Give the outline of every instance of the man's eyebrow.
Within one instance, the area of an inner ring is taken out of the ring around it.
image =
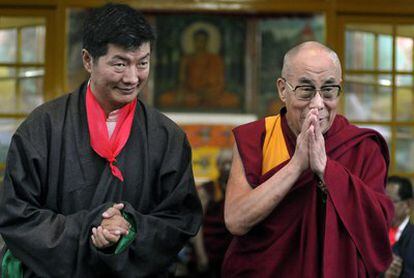
[[[312,86],[314,85],[312,81],[308,78],[304,77],[303,77],[299,79],[298,82],[299,84],[312,85]]]
[[[335,78],[332,77],[330,78],[325,81],[324,81],[323,85],[337,85],[338,83]]]
[[[147,53],[147,54],[139,59],[139,60],[143,60],[148,58],[150,55],[150,53]]]
[[[121,60],[126,62],[130,60],[129,59],[123,56],[119,55],[117,55],[113,56],[110,60],[112,61],[117,60]]]
[[[113,56],[110,60],[110,61],[121,60],[125,62],[129,62],[130,60],[130,59],[124,56],[120,55],[117,55]],[[139,57],[139,61],[146,59],[150,56],[150,53],[147,53],[147,54],[140,58]]]

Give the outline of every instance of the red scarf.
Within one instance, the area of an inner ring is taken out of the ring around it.
[[[111,137],[109,139],[105,113],[93,94],[89,85],[88,84],[86,95],[86,107],[88,124],[90,136],[90,142],[91,146],[96,153],[107,160],[109,163],[110,168],[113,175],[122,181],[124,181],[121,171],[114,163],[116,162],[116,158],[125,145],[129,137],[131,129],[137,102],[137,99],[126,105],[120,109],[118,118],[115,129]]]

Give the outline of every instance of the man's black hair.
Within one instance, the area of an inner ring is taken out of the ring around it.
[[[92,9],[85,19],[83,33],[83,48],[87,50],[95,60],[96,59],[106,54],[108,49],[108,44],[113,44],[121,47],[127,50],[135,50],[143,44],[149,42],[151,45],[155,39],[155,35],[154,31],[142,14],[142,13],[124,4],[114,4],[110,3],[98,8]]]
[[[390,176],[388,179],[387,183],[389,184],[392,183],[396,184],[399,186],[398,190],[398,194],[400,198],[400,200],[405,200],[413,198],[413,190],[411,181],[407,178],[398,176]]]

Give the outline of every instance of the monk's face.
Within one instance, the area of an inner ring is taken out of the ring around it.
[[[328,100],[324,100],[318,92],[312,99],[306,101],[298,99],[292,89],[298,86],[311,86],[319,90],[322,86],[337,85],[341,84],[341,71],[340,66],[327,51],[319,49],[304,49],[292,57],[288,73],[284,76],[285,80],[278,78],[278,88],[280,98],[287,108],[286,118],[289,126],[295,135],[299,135],[304,120],[310,109],[317,109],[319,122],[322,133],[326,133],[333,123],[336,114],[339,98]]]
[[[135,50],[129,50],[110,44],[109,43],[107,53],[96,60],[94,60],[85,49],[83,52],[84,66],[90,74],[91,89],[97,99],[105,111],[108,112],[118,109],[134,100],[145,85],[148,78],[150,67],[150,43],[145,43]]]

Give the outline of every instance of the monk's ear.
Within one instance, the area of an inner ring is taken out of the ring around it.
[[[82,55],[83,65],[86,71],[90,73],[91,73],[92,69],[93,61],[93,59],[89,52],[85,49],[82,49]]]
[[[282,78],[278,78],[276,82],[276,84],[280,100],[284,103],[286,102],[286,96],[287,92],[286,87],[286,83]]]

